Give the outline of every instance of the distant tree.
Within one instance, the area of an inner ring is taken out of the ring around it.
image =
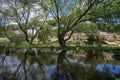
[[[10,34],[8,33],[8,29],[7,25],[9,25],[9,23],[7,19],[4,15],[0,14],[0,28],[1,32],[0,30],[1,34],[1,37],[7,37],[10,41],[11,39],[8,34]],[[9,32],[11,31],[9,28]]]
[[[3,23],[4,17],[3,19],[2,15],[0,15],[0,37],[4,37],[4,30],[3,32],[2,28],[4,24]]]
[[[52,33],[51,30],[52,30],[51,26],[47,25],[46,25],[42,31],[38,33],[38,37],[39,41],[42,41],[43,43],[43,44],[48,42],[49,41],[49,37],[53,35],[50,34]]]

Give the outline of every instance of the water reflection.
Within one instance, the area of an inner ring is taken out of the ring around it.
[[[55,78],[53,79],[58,80],[74,80],[74,77],[71,72],[72,72],[72,66],[70,65],[70,61],[67,59],[65,55],[66,51],[67,50],[62,50],[59,54],[57,60],[57,66],[55,74]]]
[[[97,70],[101,71],[102,72],[107,72],[113,77],[119,77],[120,79],[120,65],[116,65],[108,64],[100,64],[97,66]]]
[[[3,52],[0,52],[0,80],[115,80],[115,77],[119,77],[120,71],[120,65],[115,65],[104,63],[106,64],[98,64],[97,61],[101,59],[98,58],[102,55],[101,60],[103,57],[102,53],[100,51],[99,55],[97,52],[93,51],[88,51],[87,56],[83,61],[79,60],[75,61],[73,60],[77,58],[73,56],[71,57],[68,55],[73,55],[72,51],[60,50],[56,51],[55,53],[50,51],[50,49],[32,48],[26,49],[8,48],[10,49],[7,48],[3,49]],[[90,61],[88,62],[90,63],[86,63],[86,60]],[[9,55],[5,53],[9,52]],[[96,61],[92,62],[94,61],[92,60],[98,60]],[[90,55],[92,54],[93,56]],[[7,51],[8,50],[10,51]]]
[[[86,64],[84,63],[80,64],[79,62],[73,63],[72,64],[66,56],[65,57],[65,52],[67,51],[61,51],[61,52],[58,56],[57,64],[57,68],[55,80],[99,80],[97,79],[102,80],[115,80],[114,77],[113,77],[107,72],[103,73],[105,72],[101,72],[96,69],[97,65],[93,63],[94,64]]]
[[[4,55],[1,55],[0,57],[1,57],[0,59],[1,65],[0,69],[1,67],[0,76],[1,80],[38,80],[47,79],[47,80],[49,79],[47,73],[45,76],[45,72],[47,72],[46,68],[44,66],[35,55],[32,55],[30,59],[30,55],[29,57],[28,54],[31,53],[31,49],[28,49],[23,53],[20,54],[24,55],[21,61],[16,58],[17,57],[12,57]],[[32,63],[29,61],[27,60],[32,59],[33,59],[34,62]]]
[[[95,64],[95,62],[99,62],[103,60],[104,60],[104,56],[102,51],[99,50],[99,48],[96,49],[88,50],[85,51],[87,55],[86,57],[86,61],[91,62],[93,61]]]

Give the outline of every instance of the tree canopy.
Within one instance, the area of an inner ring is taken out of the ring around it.
[[[0,14],[1,30],[3,30],[8,38],[10,38],[8,32],[10,32],[10,30],[17,30],[21,31],[22,35],[24,35],[24,41],[25,39],[28,43],[32,43],[33,41],[40,32],[44,33],[45,32],[47,27],[52,26],[52,28],[56,28],[58,30],[52,30],[56,32],[60,46],[64,47],[65,45],[66,47],[66,43],[71,37],[74,32],[82,31],[87,33],[91,32],[95,33],[101,31],[111,32],[115,32],[119,33],[120,31],[120,26],[119,28],[120,20],[120,14],[119,16],[120,8],[118,4],[120,3],[120,1],[118,0],[84,0],[29,0],[31,1],[27,0],[1,0],[0,7]],[[30,28],[32,31],[32,35],[29,35],[27,31],[29,30]],[[42,29],[44,28],[45,26],[45,29]],[[7,27],[2,27],[5,26]],[[33,31],[36,30],[35,32]],[[4,25],[3,23],[4,21]]]

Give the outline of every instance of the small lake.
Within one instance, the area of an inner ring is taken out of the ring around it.
[[[119,61],[113,59],[111,60],[107,60],[103,55],[102,56],[103,52],[93,53],[94,51],[91,52],[90,50],[89,52],[83,51],[78,52],[71,50],[67,51],[55,49],[45,48],[35,48],[25,49],[15,48],[5,47],[1,47],[0,50],[0,80],[115,80],[116,78],[120,78],[120,65]],[[84,55],[87,54],[86,56]]]

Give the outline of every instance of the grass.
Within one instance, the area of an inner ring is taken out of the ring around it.
[[[0,45],[7,45],[9,42],[9,40],[5,39],[0,39]]]
[[[116,46],[118,45],[113,45],[103,44],[102,47],[99,47],[96,45],[93,46],[87,45],[85,43],[81,42],[76,44],[78,44],[76,47],[75,42],[69,42],[67,43],[68,47],[67,46],[66,50],[75,50],[79,52],[80,51],[81,51],[96,50],[108,52],[111,52],[115,50],[116,49],[120,49],[120,47]],[[45,44],[41,43],[35,44],[33,45],[26,42],[25,41],[20,43],[21,44],[14,43],[10,43],[8,40],[0,39],[0,46],[8,46],[22,48],[31,48],[35,47],[33,48],[44,47],[48,47],[52,49],[56,49],[54,48],[60,49],[60,47],[58,43],[59,42],[49,42]]]

